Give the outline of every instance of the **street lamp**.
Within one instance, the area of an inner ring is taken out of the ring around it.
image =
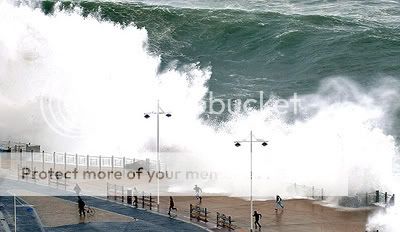
[[[157,171],[159,174],[160,170],[160,150],[159,125],[159,116],[160,114],[164,114],[168,118],[172,116],[172,114],[168,112],[164,112],[164,110],[160,107],[159,100],[157,100],[157,111],[155,112],[149,112],[144,114],[144,118],[147,119],[149,119],[151,114],[155,114],[157,119],[157,145],[156,143],[157,151]],[[157,210],[159,210],[160,200],[160,189],[159,178],[155,178],[157,179]]]
[[[250,231],[253,231],[253,169],[253,160],[252,156],[253,150],[253,143],[256,142],[261,143],[262,146],[266,146],[268,145],[268,141],[256,139],[254,136],[252,131],[250,131],[250,140],[236,141],[235,140],[234,144],[236,147],[240,147],[241,145],[241,143],[250,143]]]

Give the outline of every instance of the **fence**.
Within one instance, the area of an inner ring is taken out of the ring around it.
[[[118,199],[121,199],[121,202],[124,202],[125,200],[125,191],[124,186],[120,186],[115,184],[114,185],[110,184],[107,182],[107,193],[106,195],[107,199],[112,199],[116,201],[118,201]]]
[[[289,191],[296,196],[298,196],[310,198],[317,200],[324,200],[325,196],[324,189],[322,188],[317,188],[314,186],[312,186],[300,185],[296,183],[293,184],[293,185],[289,187]]]
[[[49,186],[54,185],[58,188],[57,189],[61,186],[66,190],[68,185],[66,179],[64,178],[55,177],[57,178],[54,180],[50,178],[48,180],[48,184]]]
[[[192,206],[194,205],[190,204],[190,212],[189,217],[190,215],[190,220],[195,219],[198,221],[208,222],[208,213],[207,208],[200,207],[199,205]]]
[[[0,150],[16,153],[19,153],[20,165],[23,161],[37,162],[41,162],[44,169],[45,164],[52,164],[54,169],[56,165],[65,165],[63,166],[71,165],[76,167],[97,168],[101,169],[104,168],[111,168],[112,171],[114,168],[129,169],[136,169],[140,167],[147,171],[152,170],[157,170],[157,162],[153,160],[147,159],[143,160],[125,157],[106,156],[98,155],[84,155],[61,153],[40,151],[40,146],[27,143],[0,140]],[[160,166],[161,171],[166,170],[165,165],[161,161]]]
[[[132,189],[129,189],[119,185],[107,183],[107,199],[112,199],[116,201],[122,201],[120,202],[124,203],[126,199],[126,204],[132,205],[137,208],[140,206],[144,209],[147,208],[151,210],[153,210],[153,206],[157,206],[157,205],[154,198],[150,193],[146,193],[143,191],[139,197],[138,191],[137,191],[135,187],[133,192]]]
[[[21,151],[14,153],[14,156],[18,156],[19,164],[31,168],[32,171],[38,162],[43,170],[46,165],[50,165],[54,170],[61,165],[66,170],[68,166],[72,166],[78,169],[81,168],[85,168],[88,170],[92,168],[96,168],[100,170],[105,169],[111,169],[112,171],[116,169],[129,170],[133,170],[141,167],[145,170],[157,170],[157,162],[149,159],[141,160],[133,158],[122,157],[106,156],[96,156],[84,155],[61,153],[55,153],[57,152],[49,153],[44,151],[40,152],[36,152],[32,151],[29,152],[25,151]],[[165,169],[165,165],[162,163],[160,163],[161,170]]]
[[[154,199],[151,194],[146,195],[145,192],[142,192],[141,201],[142,202],[138,204],[142,204],[142,208],[149,207],[150,210],[152,210],[152,207],[154,204],[157,205],[155,201],[154,200]]]
[[[217,212],[217,216],[216,220],[217,224],[217,227],[228,228],[230,230],[234,230],[238,227],[232,223],[234,222],[231,217],[232,216],[227,216],[224,214],[220,214],[222,213]]]
[[[358,197],[362,199],[363,198],[364,198],[363,201],[362,201],[365,206],[370,206],[376,204],[381,204],[387,206],[393,206],[395,203],[395,194],[388,194],[387,192],[383,192],[379,190],[374,191],[376,192],[365,193],[364,197],[360,194],[358,194]]]

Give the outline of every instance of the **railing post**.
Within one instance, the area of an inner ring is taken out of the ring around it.
[[[18,170],[17,171],[18,180],[20,180],[20,164],[18,164],[17,167]]]
[[[378,203],[379,203],[380,194],[379,190],[376,190],[375,202]]]
[[[132,198],[132,189],[128,188],[127,191],[126,203],[129,205],[133,205]]]
[[[78,154],[75,155],[75,159],[76,163],[75,161],[76,165],[76,169],[78,170],[78,163],[79,165],[78,158]]]
[[[44,170],[45,158],[45,154],[43,150],[42,152],[42,170]]]
[[[19,161],[21,161],[19,163],[22,167],[22,150],[20,150],[19,153],[20,153],[20,157]]]
[[[189,217],[190,215],[190,221],[192,219],[192,215],[193,207],[191,203],[190,206],[190,213]]]
[[[111,168],[113,172],[114,170],[114,156],[112,156],[111,159]]]
[[[107,183],[106,188],[106,192],[107,190],[106,194],[106,198],[109,199],[109,184],[107,181],[106,185]]]
[[[145,208],[145,198],[144,194],[145,194],[143,191],[142,196],[142,208]]]
[[[387,203],[388,198],[388,194],[386,191],[384,194],[384,199],[386,205]]]
[[[138,199],[137,192],[135,192],[134,197],[134,202],[135,208],[138,208]]]
[[[370,205],[369,204],[368,199],[368,193],[366,193],[366,206]]]
[[[149,199],[150,197],[150,200],[149,205],[151,211],[152,209],[152,197],[150,193]]]
[[[53,168],[55,172],[56,166],[55,168],[56,164],[56,155],[54,151],[53,154]]]
[[[89,170],[89,155],[87,155],[86,160],[86,164],[87,162],[86,167],[87,165],[87,170]]]
[[[207,216],[208,212],[207,213],[207,208],[204,208],[205,220],[205,222],[208,222]]]
[[[117,201],[117,187],[115,183],[114,186],[114,200]]]
[[[126,160],[124,155],[122,162],[123,161],[122,167],[123,166],[122,168],[123,170],[123,174],[125,177],[125,172]]]
[[[324,188],[322,188],[321,191],[321,200],[324,200]]]
[[[102,164],[101,163],[102,159],[100,154],[99,156],[99,168],[100,172],[101,170],[102,165],[101,167]]]
[[[68,154],[64,153],[64,171],[68,170],[67,169],[67,155]]]
[[[33,170],[33,159],[34,159],[33,155],[33,153],[34,155],[33,150],[31,150],[31,170]]]
[[[124,186],[121,187],[122,193],[122,204],[124,201]]]

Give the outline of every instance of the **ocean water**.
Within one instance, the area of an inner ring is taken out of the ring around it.
[[[201,68],[210,68],[212,72],[211,77],[207,83],[208,90],[213,92],[214,96],[226,99],[238,99],[257,98],[260,90],[264,92],[266,99],[272,94],[286,99],[296,93],[302,95],[317,92],[323,82],[338,76],[352,81],[368,91],[381,84],[386,77],[398,80],[400,71],[400,7],[398,1],[275,1],[269,4],[262,1],[182,1],[148,1],[138,2],[124,1],[120,2],[96,1],[64,2],[56,5],[57,9],[70,10],[77,7],[81,10],[83,16],[92,15],[100,19],[123,25],[133,24],[140,28],[145,28],[148,33],[148,51],[161,56],[160,72],[169,69],[172,64],[180,70],[194,63]],[[55,2],[43,1],[40,6],[45,13],[50,14],[55,10]],[[390,132],[397,136],[398,119],[395,124],[391,125]]]
[[[159,1],[158,5],[150,2],[136,3],[127,1],[123,2],[90,2],[80,1],[80,3],[63,2],[59,7],[66,8],[79,6],[84,16],[92,14],[102,19],[124,25],[134,24],[147,30],[149,35],[149,51],[161,55],[162,69],[168,68],[169,63],[176,61],[178,67],[197,62],[202,67],[212,67],[212,76],[208,84],[210,90],[222,96],[233,97],[255,95],[260,91],[272,92],[284,97],[289,96],[294,92],[302,93],[311,93],[317,89],[321,80],[334,76],[346,76],[366,87],[371,85],[383,77],[398,77],[400,70],[399,56],[400,48],[399,26],[400,20],[400,9],[398,1],[277,1],[271,6],[263,1],[227,1],[197,1],[167,2]],[[54,2],[42,1],[43,12],[50,13],[54,10]],[[278,6],[285,3],[289,6]],[[297,7],[303,11],[296,11]]]

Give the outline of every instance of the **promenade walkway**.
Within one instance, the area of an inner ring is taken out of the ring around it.
[[[24,201],[21,205],[21,200],[18,198],[16,211],[17,213],[17,231],[32,232],[42,232],[43,229],[39,220],[34,210],[30,206],[26,206]],[[14,200],[13,196],[0,196],[0,210],[7,219],[8,224],[11,231],[14,231],[14,221],[13,223],[14,215]],[[2,231],[1,228],[0,226],[0,231]]]
[[[274,213],[274,201],[256,201],[254,209],[263,215],[261,222],[263,228],[262,231],[283,232],[365,232],[365,227],[368,217],[374,209],[344,209],[327,207],[319,204],[315,201],[305,199],[285,200],[285,211],[282,213]],[[112,231],[122,231],[126,230],[145,231],[206,231],[195,225],[185,222],[172,219],[154,212],[138,209],[101,198],[84,196],[83,198],[88,205],[97,208],[96,211],[112,212],[119,217],[125,217],[125,219],[114,219],[110,222],[106,220],[101,220],[79,225],[57,225],[56,227],[46,228],[50,231],[75,231],[77,226],[85,230],[108,231],[109,226],[113,227]],[[215,223],[216,213],[217,212],[232,216],[234,223],[242,229],[237,231],[248,231],[249,223],[249,202],[238,198],[224,197],[204,197],[202,207],[206,207],[210,213],[210,221]],[[15,191],[28,187],[31,190],[58,196],[53,198],[69,202],[69,204],[76,204],[76,197],[71,195],[69,196],[59,196],[66,193],[64,191],[27,182],[5,180],[6,187]],[[196,204],[197,202],[194,197],[174,197],[175,204],[178,209],[179,218],[187,220],[189,213],[189,204]],[[161,197],[161,208],[160,212],[165,214],[168,206],[168,197]],[[43,197],[39,202],[45,202],[50,197]],[[216,230],[214,225],[207,223],[209,228]],[[61,213],[58,218],[63,219],[63,215]],[[139,219],[133,222],[132,218]]]
[[[261,221],[262,231],[275,232],[365,232],[365,227],[369,215],[375,209],[371,208],[352,209],[328,207],[321,205],[316,201],[304,199],[285,200],[285,209],[283,213],[275,213],[274,201],[258,201],[254,202],[254,209],[263,215]],[[202,207],[206,207],[210,213],[210,220],[215,221],[217,212],[232,216],[235,223],[242,229],[238,231],[248,231],[250,214],[249,209],[249,202],[240,198],[222,197],[217,196],[213,197],[204,197],[202,203]],[[175,197],[174,200],[179,213],[183,216],[188,215],[190,210],[186,206],[192,204],[196,204],[197,200],[193,197]],[[168,205],[168,199],[163,196],[161,203],[163,205]]]
[[[182,221],[173,219],[156,213],[134,208],[99,198],[87,196],[82,197],[86,204],[97,209],[115,213],[124,216],[137,219],[129,222],[105,222],[85,223],[70,225],[64,225],[56,227],[46,227],[45,231],[75,231],[79,230],[84,231],[132,231],[130,230],[138,231],[171,232],[184,232],[186,231],[201,232],[206,230],[195,225]],[[7,186],[7,189],[13,192],[22,192],[28,187],[30,191],[36,190],[38,194],[50,193],[56,195],[65,195],[65,192],[52,188],[27,182],[3,179],[2,186]],[[34,216],[34,211],[30,210],[21,210],[24,208],[19,208],[17,212],[17,225],[18,231],[30,232],[31,231],[41,231],[40,225]],[[6,208],[7,212],[13,212],[13,207],[12,196],[8,197],[4,197],[4,205]],[[66,200],[74,203],[77,201],[76,196],[71,195],[69,196],[57,196],[61,200]],[[46,204],[46,197],[42,196],[42,204]],[[60,220],[63,220],[63,213],[58,214]],[[6,192],[1,193],[6,195]]]

